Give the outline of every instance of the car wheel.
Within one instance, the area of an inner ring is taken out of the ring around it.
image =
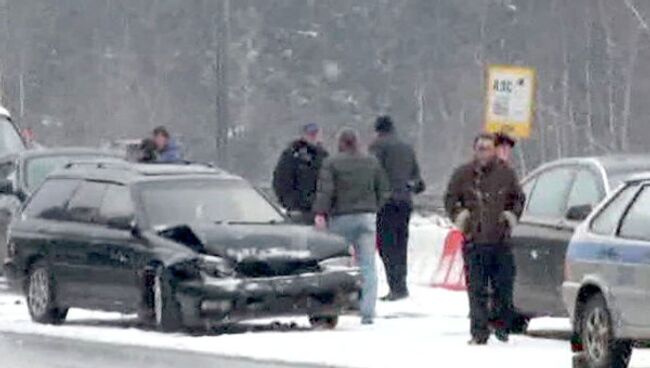
[[[310,316],[309,321],[312,327],[318,329],[335,329],[338,324],[339,316]]]
[[[510,332],[513,334],[526,334],[529,326],[530,320],[531,318],[527,316],[520,314],[516,313],[512,320],[512,323],[510,328]]]
[[[180,306],[176,300],[170,278],[164,268],[159,267],[156,271],[153,283],[153,312],[155,324],[161,331],[168,332],[172,332],[180,330],[182,326],[182,322]]]
[[[604,299],[602,295],[598,294],[590,298],[587,302],[581,317],[580,326],[580,334],[584,352],[584,358],[588,367],[593,368],[627,368],[632,352],[632,346],[631,342],[623,340],[617,340],[613,333],[613,327],[611,317]]]
[[[57,306],[56,303],[55,282],[45,262],[39,261],[34,264],[29,273],[26,286],[27,303],[30,315],[33,320],[39,323],[54,324],[60,324],[64,322],[67,315],[68,309]]]

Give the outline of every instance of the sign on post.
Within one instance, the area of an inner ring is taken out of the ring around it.
[[[504,132],[519,138],[526,138],[530,136],[533,116],[535,89],[535,69],[526,67],[503,65],[490,65],[487,74],[487,86],[485,116],[485,129],[489,132]]]

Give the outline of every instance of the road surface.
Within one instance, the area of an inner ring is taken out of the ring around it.
[[[89,341],[65,338],[0,332],[0,355],[3,367],[22,368],[113,368],[117,367],[126,368],[170,368],[174,367],[209,368],[219,367],[238,368],[319,368],[326,366],[298,364],[287,364],[264,361],[258,361],[242,358],[233,358],[201,353],[114,344],[105,344]]]

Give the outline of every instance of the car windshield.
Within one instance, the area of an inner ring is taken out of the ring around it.
[[[4,155],[17,153],[25,150],[25,145],[20,135],[11,122],[4,117],[0,117],[0,156]]]
[[[30,192],[39,186],[51,172],[62,167],[68,163],[76,161],[103,160],[110,159],[120,160],[114,157],[100,154],[67,154],[36,157],[28,159],[25,164],[25,184]]]
[[[147,218],[151,227],[189,223],[198,221],[202,222],[229,223],[252,223],[256,224],[280,222],[284,220],[283,216],[258,192],[246,183],[238,180],[193,179],[195,180],[173,180],[145,183],[141,184],[140,195]]]

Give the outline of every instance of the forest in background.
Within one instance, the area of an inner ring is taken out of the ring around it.
[[[166,125],[181,137],[190,158],[217,162],[257,183],[268,183],[276,157],[306,121],[323,125],[329,143],[341,126],[356,126],[369,141],[373,118],[387,112],[395,118],[401,135],[416,145],[424,174],[434,191],[444,184],[453,166],[468,158],[472,138],[483,126],[485,67],[490,64],[514,64],[537,68],[537,102],[533,135],[518,147],[517,158],[521,171],[526,172],[540,163],[560,157],[647,151],[650,85],[650,2],[634,0],[156,0],[0,0],[0,82],[3,104],[8,106],[22,126],[31,127],[45,145],[90,145],[113,139],[145,136],[156,125]],[[228,144],[217,151],[217,137]]]

